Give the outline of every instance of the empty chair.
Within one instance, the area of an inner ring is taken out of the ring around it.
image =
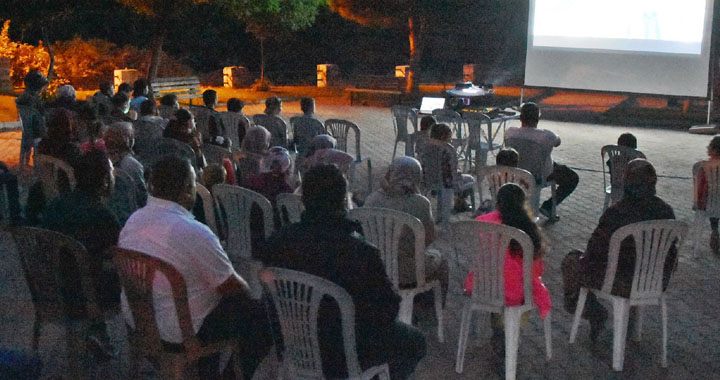
[[[271,133],[270,143],[269,147],[276,146],[280,146],[285,148],[289,148],[288,139],[288,127],[286,122],[278,116],[274,116],[265,114],[257,114],[253,116],[253,124],[265,127]]]
[[[535,308],[531,283],[534,249],[530,237],[521,230],[501,224],[472,221],[463,221],[452,224],[453,245],[457,255],[471,258],[474,278],[471,297],[465,299],[461,322],[456,361],[456,372],[462,373],[464,364],[465,353],[473,312],[481,311],[503,315],[505,338],[505,379],[512,380],[516,378],[517,357],[521,319],[522,314]],[[512,239],[518,243],[523,253],[523,281],[524,297],[521,305],[513,306],[506,306],[504,271],[505,258]],[[551,313],[547,313],[544,320],[544,327],[546,358],[550,359],[552,355],[551,334]]]
[[[526,170],[514,167],[506,166],[489,166],[481,169],[479,175],[485,178],[487,182],[492,201],[493,209],[496,204],[497,193],[501,186],[507,183],[514,183],[519,185],[525,192],[528,197],[534,196],[536,190],[535,179],[531,173]],[[480,186],[480,197],[482,200],[482,186]],[[537,209],[533,208],[534,215],[537,215]],[[533,207],[538,206],[534,203]]]
[[[20,257],[20,261],[32,299],[35,316],[33,324],[32,349],[38,351],[42,325],[49,323],[60,323],[66,328],[66,340],[70,369],[73,376],[79,376],[82,369],[81,361],[85,354],[86,337],[89,320],[97,320],[102,318],[91,277],[87,252],[83,245],[70,237],[57,232],[36,228],[22,227],[10,230]],[[68,260],[72,260],[71,266],[77,268],[86,310],[84,318],[68,315],[67,311],[77,311],[78,304],[67,306],[62,292],[67,280],[62,278],[63,268],[67,268]]]
[[[227,227],[227,238],[224,247],[237,272],[241,274],[243,278],[247,280],[254,298],[261,298],[261,288],[257,276],[257,270],[261,266],[259,262],[252,259],[252,251],[254,246],[270,236],[274,227],[272,205],[264,196],[248,189],[237,186],[223,184],[219,184],[212,187],[212,193],[223,218],[223,225]],[[263,231],[253,231],[252,227],[262,220]],[[253,205],[258,208],[260,220],[253,218]],[[262,236],[257,236],[258,232]]]
[[[304,207],[302,202],[301,195],[286,193],[282,193],[277,195],[277,208],[281,218],[282,225],[296,223],[300,222],[301,217]]]
[[[603,187],[605,194],[605,198],[603,210],[623,198],[624,185],[623,187],[624,180],[623,176],[628,162],[636,158],[645,158],[645,155],[641,152],[629,147],[614,145],[606,145],[601,148],[601,154],[603,173]]]
[[[318,333],[318,311],[322,300],[327,297],[336,302],[340,312],[344,353],[347,368],[348,380],[372,379],[376,377],[382,380],[389,380],[389,366],[385,364],[363,370],[360,366],[356,350],[355,327],[355,309],[353,301],[349,294],[339,286],[325,279],[301,272],[278,268],[267,268],[262,270],[260,277],[272,299],[279,318],[284,347],[281,378],[297,380],[309,380],[324,379],[322,361]]]
[[[302,115],[298,116],[295,116],[290,119],[290,124],[292,128],[294,142],[297,152],[302,155],[310,149],[312,140],[315,136],[327,133],[324,124],[319,120],[315,118]]]
[[[630,307],[638,306],[638,319],[635,330],[637,339],[640,338],[642,327],[642,313],[645,306],[658,304],[661,308],[663,340],[661,366],[667,368],[667,311],[665,295],[663,288],[663,274],[667,256],[673,245],[679,246],[688,229],[685,223],[673,220],[651,220],[627,225],[615,231],[610,240],[605,278],[601,289],[581,288],[571,330],[569,342],[574,343],[582,314],[584,309],[588,291],[592,292],[598,297],[612,301],[613,311],[613,369],[620,372],[623,367],[626,338]],[[612,293],[615,282],[621,243],[628,238],[634,239],[635,248],[635,265],[629,297],[620,297]]]
[[[346,152],[348,152],[348,136],[351,129],[355,135],[355,166],[362,163],[363,161],[367,162],[368,179],[367,190],[369,195],[372,191],[372,165],[370,157],[362,156],[361,151],[361,135],[360,128],[354,123],[350,121],[341,119],[329,119],[325,121],[326,132],[336,139],[336,149]],[[351,171],[349,180],[352,186],[356,180],[354,166]]]
[[[160,368],[163,378],[178,379],[198,378],[197,362],[199,358],[234,350],[237,344],[234,339],[206,345],[202,345],[196,335],[191,318],[186,284],[182,274],[171,265],[163,260],[136,251],[114,247],[111,251],[134,322],[134,329],[129,328],[128,332],[133,370],[133,376],[137,376],[139,359],[144,356]],[[160,336],[153,299],[153,284],[160,276],[164,277],[171,287],[183,342],[178,344],[181,348],[167,347]],[[234,359],[236,375],[241,374],[241,370]]]
[[[136,197],[136,191],[137,187],[135,182],[129,174],[123,170],[118,168],[114,168],[115,182],[115,186],[111,194],[108,204],[110,209],[117,218],[121,225],[124,225],[127,220],[130,216],[138,207]]]
[[[551,152],[535,142],[524,138],[507,138],[505,142],[507,146],[511,147],[518,151],[519,155],[518,167],[528,171],[534,175],[536,186],[536,190],[532,197],[531,207],[535,210],[539,210],[540,204],[541,189],[547,186],[551,188],[552,203],[549,220],[554,221],[558,219],[556,212],[556,194],[557,186],[554,180],[548,180],[545,172],[543,166]]]
[[[402,141],[405,145],[405,156],[413,156],[414,150],[411,132],[408,129],[408,122],[413,126],[413,133],[418,132],[418,116],[416,111],[410,107],[399,105],[391,106],[391,111],[393,119],[393,123],[396,135],[393,152],[392,159],[396,158],[395,157],[398,143]]]
[[[440,280],[426,282],[425,269],[425,230],[421,220],[409,214],[395,210],[380,208],[364,207],[350,210],[348,217],[358,221],[362,224],[364,237],[380,249],[387,276],[391,281],[396,292],[402,297],[398,319],[402,322],[412,325],[413,302],[416,295],[433,289],[436,316],[438,324],[438,338],[440,342],[444,342],[443,322],[442,291]],[[400,287],[398,262],[399,258],[399,246],[403,232],[406,228],[410,229],[414,238],[414,258],[416,286],[411,288],[405,287]]]
[[[45,199],[49,200],[54,198],[61,193],[70,191],[74,189],[76,183],[73,169],[64,161],[48,155],[36,154],[34,158],[34,162],[33,169],[35,178],[41,182]]]
[[[696,256],[704,222],[707,218],[720,218],[720,161],[699,161],[693,165],[693,175],[695,191],[694,204],[695,214],[693,244],[693,255]],[[704,175],[707,189],[699,189],[703,184],[699,184],[699,176],[701,171],[704,171]],[[704,191],[704,205],[698,205],[699,201],[698,196]]]
[[[213,144],[205,143],[202,147],[202,151],[208,164],[214,164],[223,165],[223,160],[227,158],[228,159],[232,160],[232,154],[230,149],[219,146]]]

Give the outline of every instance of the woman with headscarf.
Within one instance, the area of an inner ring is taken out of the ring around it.
[[[259,193],[266,197],[272,203],[274,222],[276,227],[280,227],[280,215],[276,205],[277,195],[284,193],[291,193],[295,190],[290,184],[292,174],[293,162],[287,149],[275,146],[269,149],[267,156],[264,158],[263,163],[262,173],[250,179],[250,189]]]
[[[254,126],[249,129],[241,145],[239,157],[236,158],[237,170],[236,180],[239,186],[250,187],[252,177],[259,175],[263,166],[263,161],[268,153],[270,134],[267,129],[261,126]]]
[[[336,140],[332,136],[326,135],[318,135],[313,138],[311,149],[310,156],[303,160],[303,167],[300,174],[303,174],[310,169],[315,166],[323,164],[330,165],[334,165],[339,168],[346,180],[349,180],[350,171],[354,162],[354,158],[345,152],[335,149]],[[348,191],[348,200],[350,200],[347,204],[348,209],[355,207],[353,202],[360,204],[354,197],[351,191]],[[300,194],[302,188],[298,187],[295,193]]]
[[[420,188],[423,177],[422,168],[418,160],[411,157],[399,157],[392,162],[382,181],[380,189],[374,192],[366,199],[365,206],[385,208],[401,211],[409,214],[419,219],[425,227],[425,243],[427,247],[434,241],[436,236],[430,201],[420,193]],[[406,229],[402,234],[398,250],[398,262],[400,286],[415,283],[414,240],[410,230]],[[433,249],[432,253],[426,251],[425,264],[426,281],[440,280],[444,294],[446,294],[448,285],[448,261]]]

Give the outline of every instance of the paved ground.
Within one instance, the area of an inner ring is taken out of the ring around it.
[[[589,343],[587,323],[581,325],[577,342],[573,345],[567,344],[571,319],[562,307],[560,260],[571,248],[583,248],[601,213],[603,201],[600,147],[615,141],[620,132],[630,131],[637,136],[640,148],[655,165],[659,173],[658,194],[673,206],[678,219],[691,223],[693,219],[691,167],[694,162],[703,158],[709,138],[676,131],[647,128],[618,127],[546,121],[540,126],[553,130],[562,137],[563,143],[554,154],[555,160],[578,168],[580,186],[559,208],[562,221],[544,228],[552,249],[546,257],[545,283],[550,290],[554,304],[552,318],[554,357],[549,362],[544,359],[542,325],[536,313],[522,329],[518,369],[518,379],[720,379],[720,328],[716,315],[720,307],[720,284],[716,280],[720,262],[707,248],[708,228],[704,227],[699,258],[690,257],[692,243],[689,238],[680,249],[680,264],[668,291],[669,326],[668,369],[660,368],[661,333],[658,308],[648,308],[642,342],[627,343],[624,372],[616,373],[611,370],[612,331],[610,322],[596,344]],[[428,355],[418,366],[414,379],[459,379],[498,378],[492,368],[487,317],[480,318],[480,335],[471,339],[466,355],[464,375],[453,372],[463,297],[459,285],[466,270],[461,263],[451,265],[451,286],[446,313],[446,343],[440,344],[435,337],[435,324],[432,311],[416,306],[419,324],[428,337]],[[29,349],[33,309],[12,242],[7,233],[0,233],[0,334],[0,346]],[[355,121],[362,129],[362,153],[372,158],[375,184],[384,172],[392,153],[394,137],[389,109],[319,104],[317,113],[325,118],[340,117]],[[49,326],[43,329],[40,353],[45,363],[44,378],[62,375],[66,367],[61,327]],[[94,378],[127,378],[127,350],[121,321],[116,318],[111,321],[113,337],[122,350],[120,358],[104,365],[92,364]],[[16,157],[19,134],[0,133],[0,160]],[[437,248],[454,258],[446,230],[440,232]],[[255,379],[272,378],[275,366],[272,360],[266,360]],[[288,104],[286,112],[297,112],[297,104]],[[149,366],[141,377],[154,377]],[[469,218],[469,213],[454,218]]]

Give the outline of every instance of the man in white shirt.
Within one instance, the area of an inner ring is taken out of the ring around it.
[[[517,138],[530,140],[537,143],[551,152],[553,148],[561,145],[561,140],[559,136],[550,130],[540,129],[537,128],[540,116],[540,110],[536,103],[529,102],[524,104],[521,108],[521,127],[508,128],[505,137],[507,139]],[[558,205],[568,196],[573,192],[579,182],[579,178],[576,172],[566,166],[553,161],[551,154],[547,154],[542,165],[542,177],[556,182],[557,186],[556,197],[556,202]],[[540,212],[547,217],[551,217],[552,199],[548,199],[540,206]],[[523,151],[518,151],[519,155],[523,155]]]
[[[165,156],[153,165],[150,185],[151,195],[146,206],[136,211],[128,220],[121,232],[118,245],[123,248],[139,251],[160,259],[170,264],[182,274],[186,284],[192,324],[201,342],[205,344],[238,337],[239,357],[242,361],[244,375],[249,379],[271,345],[268,323],[262,306],[249,298],[247,284],[234,270],[218,239],[208,227],[195,220],[189,209],[193,206],[196,196],[196,175],[189,162],[177,156]],[[153,301],[160,335],[163,340],[171,344],[183,342],[170,285],[165,278],[156,278],[153,287]],[[208,378],[217,378],[217,357],[199,362],[201,374]],[[121,300],[124,317],[130,328],[134,327],[133,317],[123,291]]]

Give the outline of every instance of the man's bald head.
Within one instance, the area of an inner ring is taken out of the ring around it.
[[[656,171],[653,165],[646,159],[638,158],[629,162],[626,168],[624,178],[624,192],[626,196],[642,197],[643,196],[650,196],[655,194],[657,179]]]

